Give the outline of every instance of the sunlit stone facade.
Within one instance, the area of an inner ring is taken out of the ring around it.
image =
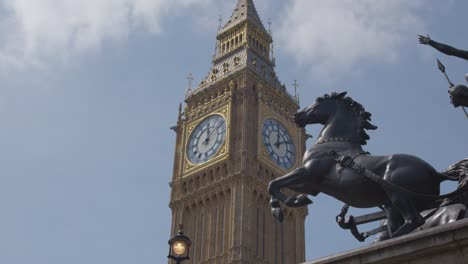
[[[239,0],[231,17],[217,35],[217,52],[213,59],[213,66],[206,78],[194,89],[187,91],[185,106],[180,109],[178,123],[174,129],[177,133],[170,205],[172,212],[172,235],[176,234],[179,224],[184,224],[184,234],[191,238],[190,259],[185,263],[241,263],[290,264],[303,262],[305,257],[304,226],[307,209],[285,209],[284,223],[276,222],[270,213],[267,189],[269,181],[285,174],[299,165],[305,148],[305,131],[293,124],[292,116],[298,108],[297,97],[289,94],[276,76],[274,61],[271,54],[272,38],[260,20],[252,0]],[[288,147],[278,140],[276,149],[272,149],[265,134],[265,129],[277,136],[288,138]],[[284,129],[280,133],[278,128],[265,128],[266,120],[275,120]]]

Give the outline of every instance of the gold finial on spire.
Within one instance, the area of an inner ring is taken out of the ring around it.
[[[178,121],[181,121],[182,115],[182,103],[179,104],[178,115]]]
[[[220,49],[219,44],[220,46],[220,40],[216,39],[215,42],[215,46],[213,58],[214,57],[218,54],[218,49]],[[222,17],[220,14],[218,20],[219,23],[217,31],[218,34],[222,29]]]
[[[297,87],[299,87],[299,84],[297,80],[294,80],[293,87],[294,85],[295,90],[295,94],[297,94]]]
[[[274,48],[274,44],[272,41],[270,45],[271,60],[273,64],[273,67],[277,66],[275,64]],[[268,34],[269,34],[271,38],[273,38],[272,33],[272,21],[270,17],[268,20]]]
[[[296,80],[294,80],[294,83],[293,83],[295,95],[296,101],[299,106],[299,95],[297,89],[299,86],[298,81]]]
[[[192,82],[194,79],[192,73],[190,72],[187,78],[188,82],[188,88],[186,93],[188,93],[192,91]]]
[[[218,21],[219,23],[218,28],[218,32],[220,32],[222,28],[222,21],[223,23],[222,15],[219,15]]]
[[[269,29],[268,27],[268,31],[271,36],[272,31],[271,33],[271,31],[272,21],[270,17],[268,20]]]

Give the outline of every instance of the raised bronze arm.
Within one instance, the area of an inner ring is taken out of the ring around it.
[[[428,45],[447,55],[454,56],[467,60],[468,60],[468,51],[458,49],[453,47],[433,40],[428,36],[426,36],[418,35],[419,40],[420,44]]]

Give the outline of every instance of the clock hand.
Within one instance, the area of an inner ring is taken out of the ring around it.
[[[280,144],[280,140],[279,142],[280,138],[279,131],[277,134],[277,140],[275,144],[274,144],[276,148],[278,148]]]
[[[207,131],[206,134],[207,132],[207,137],[206,138],[203,142],[203,144],[207,145],[208,144],[210,135],[211,135],[210,128],[208,127]]]
[[[208,136],[210,133],[210,126],[208,126],[207,131]]]
[[[204,142],[205,145],[207,145],[211,136],[214,131],[215,131],[221,126],[222,122],[223,121],[219,121],[215,128],[215,129],[212,130],[211,133],[210,132]]]
[[[286,144],[292,143],[292,140],[284,140],[286,141],[278,142],[278,145],[280,145],[284,143],[288,143]]]

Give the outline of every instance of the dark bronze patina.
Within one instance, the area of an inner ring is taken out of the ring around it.
[[[449,82],[449,92],[452,103],[455,107],[468,107],[468,88],[464,85],[459,85],[455,86],[449,81],[447,76],[445,72],[445,66],[444,68],[438,59],[438,65],[440,70],[444,73],[446,77]],[[420,44],[428,45],[447,55],[451,56],[455,56],[463,59],[468,60],[468,51],[458,49],[453,47],[433,40],[428,36],[418,35],[419,40]],[[441,68],[441,64],[443,68]]]
[[[304,154],[303,166],[285,175],[270,182],[268,191],[272,196],[270,204],[273,216],[281,222],[283,217],[279,201],[290,207],[300,207],[313,203],[305,194],[316,196],[321,192],[334,197],[348,205],[359,208],[380,207],[384,213],[375,213],[353,218],[346,217],[347,207],[337,217],[337,222],[344,228],[349,229],[362,242],[367,236],[387,230],[380,235],[380,240],[404,235],[423,225],[436,225],[448,219],[440,216],[441,208],[459,202],[465,210],[468,203],[466,198],[468,173],[468,159],[463,160],[452,166],[445,172],[439,173],[429,164],[415,156],[400,154],[384,156],[373,156],[361,149],[369,138],[365,130],[374,130],[378,128],[371,124],[371,114],[365,110],[363,106],[349,97],[345,93],[334,93],[317,98],[316,103],[295,114],[294,119],[297,125],[303,127],[309,124],[320,124],[324,125],[316,143]],[[387,218],[386,226],[364,233],[359,233],[356,226],[361,224],[379,220]],[[457,191],[447,195],[440,195],[440,183],[446,180],[459,181],[460,185]],[[290,198],[280,190],[284,187],[303,194]],[[430,218],[437,214],[439,218]],[[431,211],[422,215],[427,209]]]
[[[458,49],[453,47],[433,40],[428,36],[426,36],[418,35],[419,40],[420,44],[428,45],[447,55],[454,56],[467,60],[468,60],[468,51]]]

